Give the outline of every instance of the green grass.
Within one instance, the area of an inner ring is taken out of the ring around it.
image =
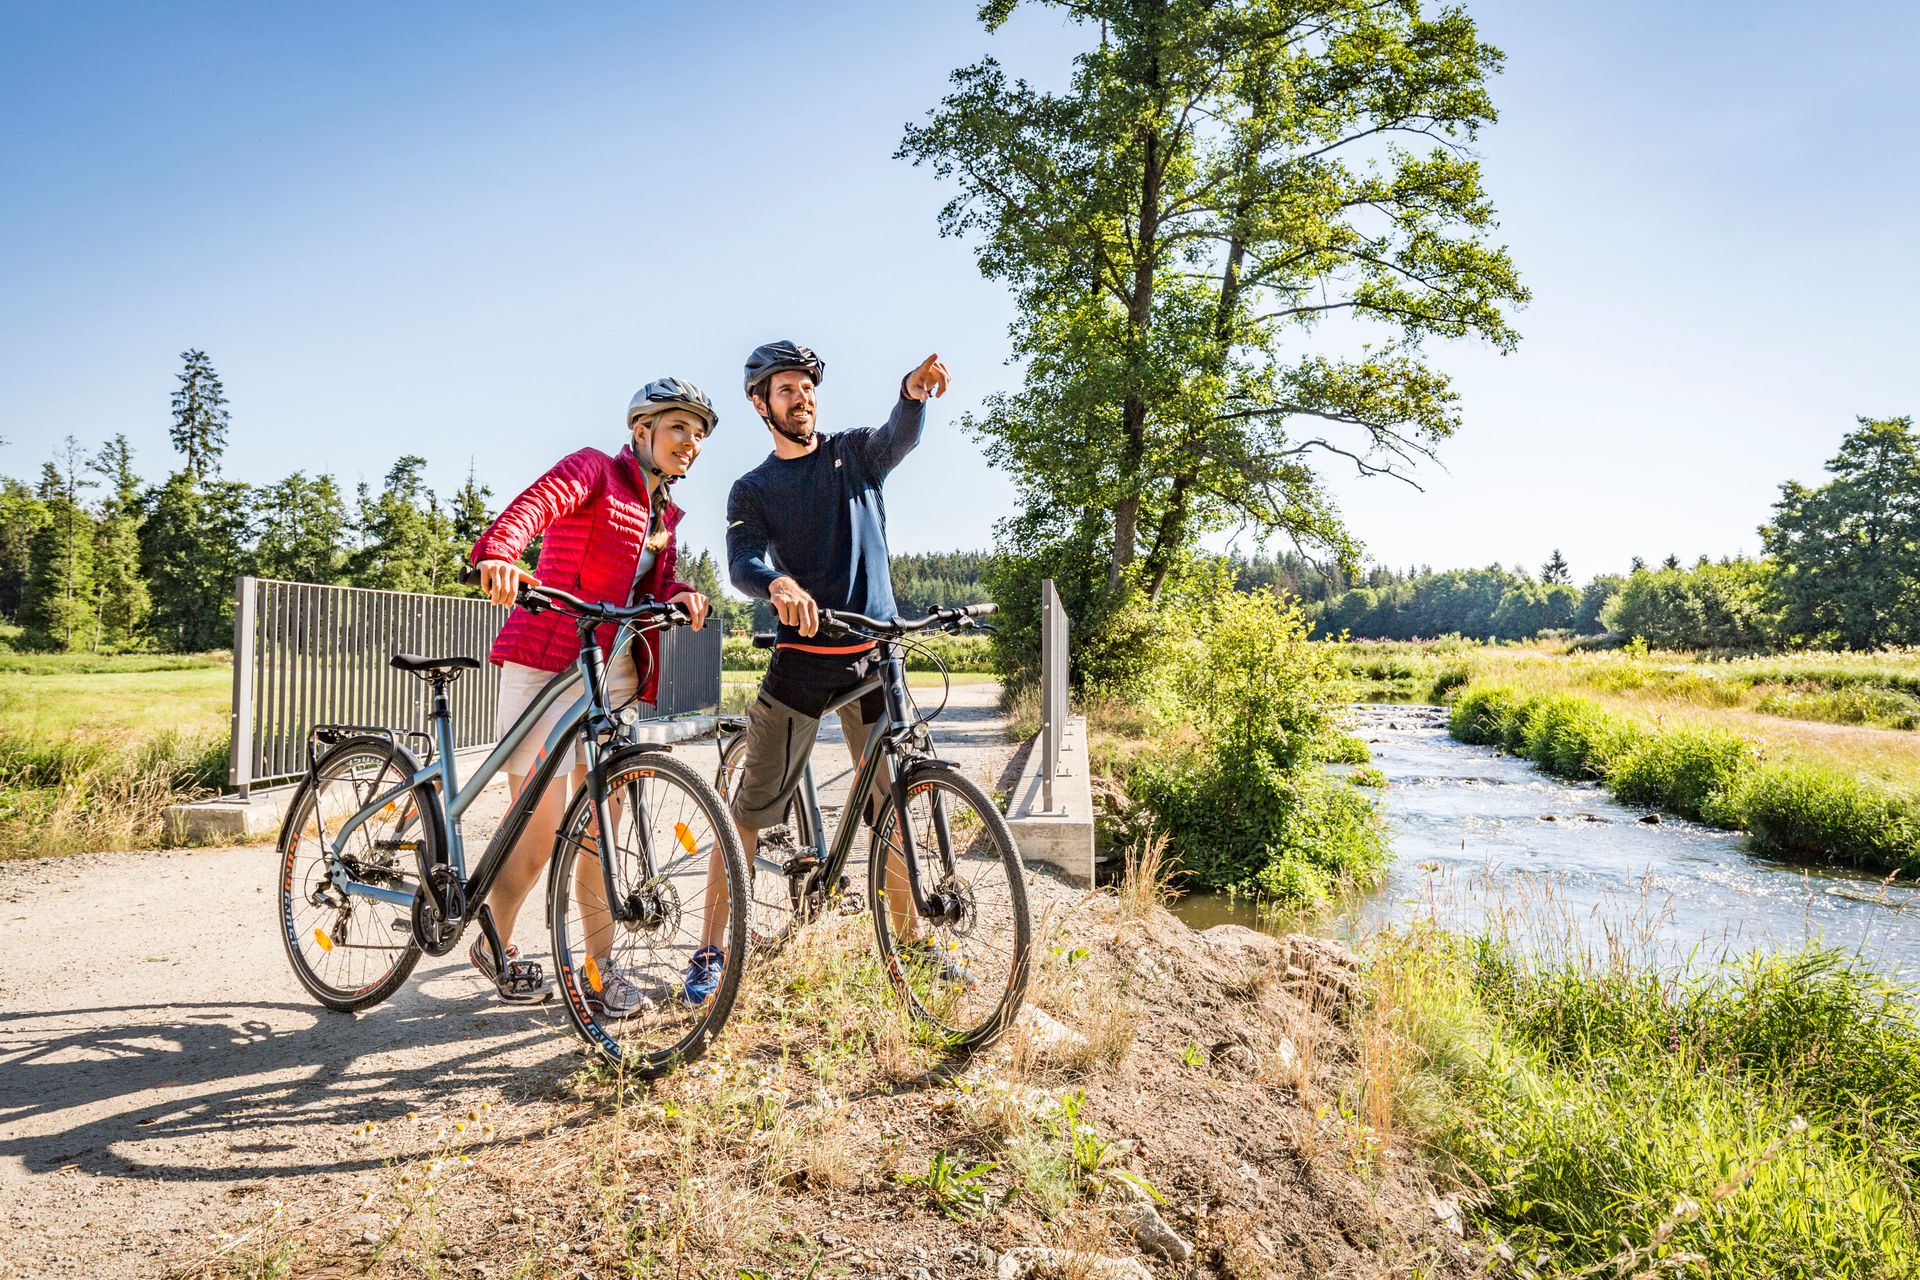
[[[183,797],[215,789],[225,778],[232,675],[229,656],[220,653],[187,655],[0,654],[0,859],[154,846],[164,841],[163,809]]]
[[[1920,1150],[1920,1025],[1908,991],[1826,950],[1730,961],[1704,973],[1643,969],[1561,956],[1527,958],[1500,939],[1415,931],[1389,935],[1376,945],[1371,971],[1375,1018],[1411,1049],[1413,1068],[1393,1082],[1399,1122],[1416,1130],[1469,1190],[1475,1214],[1533,1274],[1664,1275],[1731,1277],[1896,1277],[1920,1273],[1920,1234],[1914,1206]]]

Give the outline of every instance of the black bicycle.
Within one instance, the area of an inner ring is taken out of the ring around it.
[[[995,605],[937,609],[921,619],[883,621],[848,612],[821,611],[820,634],[830,637],[863,636],[880,644],[877,673],[826,708],[823,718],[879,689],[885,710],[869,735],[830,845],[810,762],[789,805],[785,823],[762,831],[748,866],[749,942],[760,955],[776,950],[801,925],[833,908],[870,911],[884,968],[896,993],[913,1016],[941,1028],[952,1048],[970,1050],[989,1044],[1008,1027],[1023,1001],[1030,970],[1031,925],[1023,867],[1012,834],[994,802],[953,763],[934,757],[928,725],[945,706],[918,715],[908,697],[904,653],[917,634],[978,630]],[[744,766],[745,720],[729,719],[721,723],[722,744],[715,789],[730,798]],[[862,815],[877,805],[878,817],[870,823],[867,901],[858,904],[845,871]],[[771,649],[774,635],[755,635],[754,645]]]
[[[295,972],[310,994],[329,1008],[351,1011],[378,1005],[402,985],[422,955],[446,955],[477,919],[496,972],[508,973],[508,958],[484,898],[542,796],[583,747],[588,781],[564,811],[549,872],[546,907],[558,984],[571,1022],[592,1049],[642,1077],[699,1057],[723,1027],[738,990],[740,965],[727,965],[712,996],[694,1005],[684,1000],[684,975],[697,949],[713,944],[729,955],[745,954],[746,874],[736,827],[708,781],[666,751],[632,741],[633,709],[609,707],[598,627],[616,625],[616,658],[642,633],[689,621],[680,606],[648,600],[628,607],[589,602],[550,586],[522,585],[518,603],[533,612],[555,609],[575,619],[579,640],[578,661],[553,677],[464,786],[456,777],[448,686],[481,663],[476,658],[394,655],[391,665],[431,685],[430,734],[374,726],[318,725],[309,737],[309,765],[279,837],[279,906],[283,938]],[[460,818],[546,712],[570,694],[575,698],[546,739],[536,768],[470,874],[466,868]],[[429,760],[422,765],[406,743],[424,740]]]

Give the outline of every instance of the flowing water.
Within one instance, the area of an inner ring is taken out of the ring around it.
[[[1700,961],[1752,949],[1784,949],[1816,941],[1860,954],[1877,967],[1909,977],[1920,971],[1920,890],[1864,876],[1774,861],[1747,852],[1742,837],[1696,824],[1617,804],[1599,785],[1566,783],[1509,754],[1452,740],[1441,707],[1367,704],[1355,708],[1356,728],[1390,785],[1379,796],[1391,830],[1392,859],[1386,885],[1351,912],[1344,924],[1356,936],[1413,917],[1471,930],[1491,923],[1510,935],[1665,961]],[[1194,895],[1175,907],[1196,928],[1226,921],[1260,925],[1251,908],[1217,895]]]

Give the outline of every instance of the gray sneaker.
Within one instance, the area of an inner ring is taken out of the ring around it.
[[[603,982],[597,993],[588,985],[587,1005],[598,1019],[618,1020],[649,1011],[656,1007],[656,1002],[629,979],[627,975],[610,961],[596,966]]]

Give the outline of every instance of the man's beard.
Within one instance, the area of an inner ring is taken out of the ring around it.
[[[783,432],[791,436],[811,437],[815,432],[817,416],[810,414],[804,425],[796,427],[793,422],[794,411],[790,408],[785,416],[775,412],[773,416],[776,426]]]

